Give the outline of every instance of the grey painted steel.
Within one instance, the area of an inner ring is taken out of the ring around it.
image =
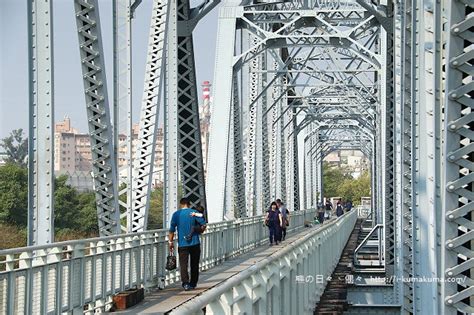
[[[239,93],[238,78],[234,75],[233,84],[233,99],[232,108],[233,146],[233,176],[232,174],[233,181],[232,185],[233,189],[233,198],[232,202],[234,211],[234,217],[238,218],[247,216],[245,197],[245,171],[243,157],[243,145],[242,140],[243,136],[242,131],[242,117],[241,108],[239,100]]]
[[[453,282],[442,283],[441,292],[440,311],[449,315],[459,312],[474,313],[473,298],[472,253],[472,207],[474,199],[473,190],[473,184],[474,180],[472,166],[474,148],[472,144],[474,137],[472,132],[474,119],[472,112],[474,87],[472,58],[473,54],[474,40],[472,34],[474,0],[462,1],[455,0],[445,2],[448,19],[448,43],[446,61],[446,94],[444,134],[444,169],[442,185],[444,198],[443,211],[444,218],[441,231],[442,237],[441,269],[444,276],[449,279],[467,276],[466,283],[459,285]]]
[[[178,147],[180,171],[183,193],[184,196],[189,198],[192,206],[200,205],[207,209],[205,186],[200,127],[195,68],[192,30],[189,29],[189,22],[192,18],[189,0],[178,0],[176,12],[177,24],[177,45],[176,49],[177,67],[171,71],[177,71],[177,104],[178,126]]]
[[[230,122],[231,117],[233,66],[232,62],[234,51],[235,37],[226,35],[235,31],[235,16],[232,12],[233,8],[224,6],[221,10],[219,14],[216,51],[216,68],[220,72],[215,72],[214,85],[215,89],[214,103],[220,105],[213,108],[211,119],[211,128],[209,144],[209,152],[207,173],[214,176],[208,176],[206,184],[209,196],[212,191],[213,198],[208,199],[208,218],[209,222],[218,222],[222,220],[224,216],[223,209],[225,199],[227,159],[227,152],[228,148],[230,131],[228,123],[221,124],[221,122]],[[219,128],[218,132],[215,131]]]
[[[179,166],[177,125],[178,127],[177,100],[177,73],[175,70],[177,67],[177,0],[170,0],[169,5],[168,27],[167,31],[166,70],[166,91],[164,99],[164,109],[165,113],[164,126],[164,161],[163,165],[164,169],[163,206],[163,221],[164,227],[169,227],[172,214],[178,207],[178,170]]]
[[[137,149],[134,161],[133,176],[133,206],[131,213],[130,221],[128,225],[128,232],[138,232],[146,230],[147,225],[150,195],[153,182],[155,161],[156,144],[159,118],[159,113],[161,97],[163,89],[165,62],[165,51],[166,29],[168,14],[168,0],[154,0],[152,10],[152,14],[145,74],[144,88],[141,111]]]
[[[65,312],[92,313],[108,311],[113,303],[112,297],[119,292],[136,287],[142,287],[148,290],[161,284],[166,286],[179,281],[179,269],[170,272],[165,269],[166,259],[168,229],[161,229],[142,232],[63,242],[45,245],[11,249],[0,251],[0,286],[4,292],[0,296],[0,313],[9,315],[18,314],[56,314]],[[224,262],[225,260],[261,246],[268,246],[268,230],[263,224],[264,216],[208,224],[206,232],[201,236],[201,269],[206,270]],[[292,214],[292,223],[289,229],[290,234],[304,229],[304,222],[313,218],[316,213],[313,209]],[[329,239],[340,239],[336,234]]]
[[[417,30],[415,69],[414,83],[415,103],[411,105],[415,112],[414,147],[414,171],[413,182],[415,194],[412,207],[414,227],[413,269],[415,277],[440,278],[438,271],[438,236],[441,206],[439,189],[441,165],[439,147],[441,143],[441,76],[442,62],[440,50],[441,46],[441,3],[424,0],[421,5],[414,6],[413,14],[415,14],[413,29]],[[437,297],[438,293],[438,284],[434,282],[421,283],[417,281],[414,285],[414,313],[426,312],[434,314],[441,313]]]
[[[281,314],[313,314],[315,306],[322,294],[327,283],[327,277],[331,275],[347,242],[355,224],[357,217],[356,212],[351,212],[338,219],[338,220],[312,232],[265,259],[248,268],[173,310],[170,314],[202,314],[205,307],[206,314],[228,314],[243,313],[250,314],[254,313],[269,314],[273,312]],[[297,276],[302,276],[306,279],[309,275],[313,276],[313,281],[302,284],[297,282]],[[323,283],[316,281],[317,275],[322,275]]]
[[[81,61],[88,120],[92,157],[94,187],[96,198],[99,230],[101,237],[120,233],[120,213],[118,203],[117,181],[110,116],[103,56],[98,6],[97,0],[74,0]]]
[[[113,121],[114,153],[116,157],[118,192],[119,197],[118,201],[121,215],[121,219],[126,218],[126,226],[121,226],[122,231],[127,231],[127,226],[131,223],[132,195],[132,142],[132,125],[133,121],[132,116],[132,72],[131,55],[132,51],[131,38],[131,0],[124,1],[113,1],[113,41],[114,63],[114,86],[113,109]],[[120,167],[118,162],[122,159],[125,161],[124,166]],[[120,143],[120,134],[124,135],[126,140]],[[127,200],[121,202],[120,198],[124,194]],[[120,189],[122,185],[126,186],[122,189]]]
[[[28,0],[28,7],[29,87],[29,117],[28,150],[28,245],[42,245],[54,242],[54,106],[53,45],[53,15],[51,2],[44,0]]]

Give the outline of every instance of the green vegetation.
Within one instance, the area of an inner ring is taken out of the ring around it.
[[[28,140],[25,138],[23,138],[23,130],[21,129],[11,131],[10,136],[0,140],[0,146],[4,149],[7,156],[6,163],[13,163],[22,166],[26,166],[27,164],[26,158],[28,154]]]
[[[3,236],[0,242],[0,249],[26,246],[28,197],[28,175],[25,167],[12,163],[8,163],[0,168],[0,226]],[[79,192],[73,187],[67,184],[67,175],[61,175],[55,181],[54,205],[55,209],[54,217],[55,221],[55,240],[60,241],[85,238],[98,236],[98,230],[95,197],[94,192]],[[162,216],[163,206],[162,201],[163,189],[159,187],[152,192],[151,196],[148,229],[155,229],[162,228]]]
[[[349,169],[338,167],[331,167],[326,161],[323,166],[324,195],[328,197],[340,197],[344,200],[352,200],[354,205],[359,205],[360,203],[361,197],[366,197],[371,195],[370,175],[368,171],[363,172],[360,177],[356,179],[352,176]]]
[[[10,136],[0,140],[0,145],[7,155],[6,164],[0,167],[0,228],[2,232],[2,238],[0,238],[0,249],[26,246],[27,238],[28,188],[28,173],[26,159],[28,152],[28,140],[24,139],[22,128],[11,132]],[[55,241],[59,241],[88,238],[98,236],[98,228],[95,196],[94,192],[79,192],[73,187],[67,184],[67,175],[56,177],[54,189],[54,212]],[[148,221],[148,229],[157,229],[162,228],[163,198],[163,188],[159,187],[151,193],[150,210]],[[126,195],[122,195],[121,200],[126,202]],[[123,189],[127,186],[123,185],[119,189]]]

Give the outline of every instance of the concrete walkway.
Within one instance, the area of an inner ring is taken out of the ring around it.
[[[155,290],[147,294],[143,302],[125,311],[113,312],[116,314],[167,314],[173,309],[209,289],[215,286],[278,251],[286,246],[291,246],[291,243],[320,227],[318,224],[317,226],[309,228],[304,228],[299,233],[287,236],[286,240],[277,246],[261,246],[251,251],[237,257],[231,259],[207,271],[200,272],[198,287],[194,290],[188,291],[184,291],[180,283],[171,285],[163,290]]]

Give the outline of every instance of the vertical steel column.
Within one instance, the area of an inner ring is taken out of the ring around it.
[[[160,106],[160,102],[164,84],[165,54],[165,47],[167,27],[168,9],[168,0],[154,0],[152,10],[151,24],[148,43],[148,48],[145,72],[144,87],[141,109],[136,155],[133,167],[133,206],[129,220],[128,227],[128,232],[138,232],[146,230],[147,226],[151,189],[154,175],[156,144],[158,128]],[[165,126],[166,132],[168,132],[170,121],[173,122],[172,117],[166,117]],[[170,210],[165,206],[166,210],[163,211],[165,218],[164,223],[167,224],[168,217],[166,217],[166,211]],[[167,142],[170,138],[170,134],[166,133],[165,138]],[[173,172],[173,169],[166,169],[166,172]],[[165,163],[169,163],[169,159],[166,156]],[[171,152],[166,149],[167,154]]]
[[[215,71],[214,85],[215,89],[214,104],[219,104],[219,106],[214,106],[212,111],[211,122],[209,146],[209,154],[207,168],[207,174],[212,175],[207,177],[206,185],[208,190],[208,195],[213,195],[208,201],[208,216],[209,222],[217,222],[223,220],[226,192],[226,188],[231,190],[231,187],[226,187],[227,160],[229,145],[231,112],[232,108],[232,101],[237,102],[236,98],[232,99],[232,91],[239,88],[232,83],[237,84],[237,78],[233,68],[233,62],[235,43],[235,35],[229,36],[229,34],[235,34],[236,21],[235,14],[235,8],[224,6],[219,13],[217,37],[215,69],[219,69],[219,71]],[[239,132],[234,129],[234,135],[238,137]],[[237,162],[236,152],[234,152],[234,161]],[[239,143],[234,139],[234,146]],[[234,97],[239,94],[234,92]],[[245,190],[238,193],[245,193]],[[241,204],[245,199],[240,200]],[[240,216],[246,216],[241,213]],[[244,176],[243,171],[241,176]]]
[[[190,4],[189,0],[177,0],[177,68],[173,71],[177,71],[178,132],[178,146],[180,169],[183,191],[183,195],[190,199],[192,206],[201,205],[207,209],[206,200],[204,170],[203,165],[199,113],[199,108],[197,94],[192,29],[190,24],[191,16]]]
[[[236,73],[233,74],[233,94],[232,113],[233,141],[233,183],[232,188],[227,186],[227,189],[233,190],[233,199],[234,217],[245,217],[247,213],[245,201],[245,173],[243,157],[243,146],[242,139],[243,141],[241,113],[242,106],[239,97],[239,93],[238,78]],[[236,213],[236,208],[239,211]]]
[[[473,290],[473,265],[474,259],[472,255],[474,237],[472,233],[473,219],[472,211],[474,203],[474,176],[472,164],[474,157],[474,120],[473,109],[474,87],[474,66],[472,62],[474,51],[474,40],[472,33],[474,1],[447,0],[442,3],[446,5],[448,16],[448,49],[446,61],[447,81],[446,85],[445,136],[444,142],[445,150],[443,185],[445,190],[443,211],[445,216],[442,229],[442,243],[444,247],[441,253],[441,263],[445,278],[451,281],[460,276],[464,281],[459,284],[455,282],[443,282],[441,288],[444,301],[440,306],[440,313],[450,315],[460,312],[469,313],[474,313]]]
[[[400,84],[397,88],[401,98],[398,105],[401,111],[401,127],[400,164],[401,172],[398,186],[401,191],[397,204],[401,209],[400,218],[400,226],[402,254],[399,258],[401,271],[401,275],[406,278],[413,278],[413,213],[412,209],[413,205],[413,182],[412,184],[414,162],[412,153],[415,144],[412,141],[413,129],[415,126],[413,117],[415,112],[412,108],[414,103],[413,97],[415,92],[414,83],[416,58],[416,51],[412,48],[416,42],[416,33],[413,29],[416,22],[416,16],[412,13],[416,5],[415,0],[409,1],[398,1],[397,6],[397,12],[401,20],[399,33],[401,37],[399,63],[401,78]],[[406,314],[411,314],[414,312],[413,305],[414,298],[413,293],[413,282],[409,281],[405,281],[401,283],[402,297],[402,308]]]
[[[277,78],[278,63],[275,60],[273,63],[273,70],[275,71],[274,78],[273,76],[274,82],[272,88],[271,95],[270,99],[273,106],[270,111],[271,115],[270,123],[271,123],[270,153],[270,172],[271,194],[271,199],[276,200],[279,196],[279,187],[278,164],[278,156],[279,151],[278,148],[279,144],[278,137],[278,121],[279,113],[278,113],[280,104],[277,98],[282,94],[281,88],[280,77]]]
[[[167,18],[166,57],[166,81],[165,86],[166,88],[164,109],[165,113],[164,126],[164,177],[163,202],[164,206],[163,213],[163,226],[169,227],[171,217],[174,211],[176,211],[178,206],[178,151],[178,137],[177,130],[178,126],[177,109],[177,50],[177,0],[169,0],[168,19]]]
[[[294,211],[300,210],[300,201],[299,166],[298,140],[298,136],[297,127],[298,126],[297,121],[296,108],[293,108],[292,111],[293,123],[292,121],[293,126],[292,131],[293,129],[292,137],[291,142],[292,140],[292,160],[293,158],[292,165],[292,176],[293,188],[292,186],[293,201],[292,206]]]
[[[285,110],[288,105],[288,100],[285,93],[280,102],[279,111],[280,120],[278,123],[278,131],[280,136],[278,142],[279,140],[279,166],[276,171],[280,173],[280,191],[278,192],[280,195],[280,199],[284,201],[288,206],[289,204],[287,198],[286,187],[287,183],[286,168],[286,162],[287,140],[285,136],[285,120],[283,119]],[[285,90],[287,88],[288,80],[287,76],[285,74],[282,78],[282,84]]]
[[[53,44],[53,14],[51,1],[45,0],[28,0],[28,29],[29,59],[29,126],[28,149],[28,245],[44,245],[54,242],[54,127]]]
[[[440,181],[440,170],[441,166],[439,148],[440,144],[441,102],[440,104],[441,92],[440,88],[442,63],[440,50],[441,46],[441,19],[440,2],[425,0],[418,4],[412,14],[416,14],[414,29],[417,35],[416,40],[416,72],[414,77],[416,81],[415,88],[415,103],[411,106],[415,109],[414,149],[413,154],[415,159],[413,183],[415,192],[413,208],[413,223],[415,232],[413,236],[414,248],[413,246],[414,276],[428,279],[439,278],[438,272],[437,229],[440,207],[440,192],[437,186]],[[438,284],[434,282],[415,282],[414,290],[415,313],[426,312],[433,314],[440,314],[437,298],[438,294]]]
[[[250,73],[248,78],[249,80],[249,100],[251,105],[248,110],[247,137],[247,151],[246,172],[247,201],[247,210],[250,216],[256,215],[256,209],[257,205],[256,200],[256,162],[257,138],[258,134],[257,130],[258,118],[258,102],[255,101],[258,95],[258,81],[259,57],[257,56],[250,61],[249,69]],[[258,39],[249,34],[249,40],[250,46],[257,45]],[[256,53],[256,49],[252,52]]]
[[[271,201],[270,180],[270,153],[268,132],[269,118],[267,114],[269,107],[269,100],[267,92],[263,92],[260,102],[260,108],[259,113],[261,112],[260,118],[261,120],[261,149],[262,151],[260,167],[262,168],[258,170],[261,175],[261,190],[262,194],[260,197],[261,202],[258,214],[265,213],[265,207],[268,207]],[[261,69],[262,73],[261,75],[260,90],[262,90],[269,84],[267,68],[270,63],[268,62],[269,56],[268,51],[266,51],[262,54],[261,61]]]
[[[264,203],[264,186],[265,176],[268,172],[268,169],[264,170],[264,152],[267,145],[264,141],[264,125],[264,120],[263,116],[264,110],[264,96],[259,97],[262,89],[264,77],[265,52],[263,52],[255,58],[256,64],[255,75],[257,79],[253,87],[257,100],[253,106],[255,109],[255,117],[256,121],[255,128],[255,175],[254,179],[255,183],[254,200],[254,215],[258,215],[265,213],[266,209],[264,209],[270,205]]]
[[[121,215],[121,219],[126,217],[127,227],[122,227],[122,231],[129,230],[131,225],[132,193],[132,172],[133,168],[132,151],[132,79],[131,75],[132,71],[131,58],[131,0],[119,1],[115,0],[112,2],[113,10],[113,46],[114,68],[113,72],[114,80],[113,115],[114,154],[116,158],[118,191],[119,197],[126,194],[126,203],[118,199]],[[127,140],[120,143],[119,136],[123,131]],[[119,162],[122,158],[126,161],[121,168]],[[127,186],[120,190],[122,184]]]
[[[384,206],[385,226],[384,230],[385,234],[385,268],[388,275],[393,275],[394,267],[395,254],[394,250],[395,246],[395,219],[395,166],[396,168],[394,134],[395,129],[394,78],[395,74],[394,70],[394,30],[390,29],[386,31],[386,40],[381,43],[386,43],[386,47],[382,44],[381,54],[385,54],[385,78],[381,78],[385,81],[386,101],[385,106],[385,137],[384,141],[385,145],[384,160],[385,158],[384,177],[385,179],[382,186],[385,192],[383,196],[384,200]],[[393,17],[391,1],[387,6],[387,16]]]
[[[100,236],[105,236],[120,233],[120,212],[118,206],[118,198],[116,170],[113,146],[113,139],[111,127],[105,70],[104,66],[98,6],[97,0],[74,0],[75,9],[84,86],[91,144],[94,186],[96,197]]]

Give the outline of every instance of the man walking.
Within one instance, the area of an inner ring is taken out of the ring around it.
[[[200,244],[199,233],[202,233],[206,227],[206,222],[202,215],[196,210],[190,208],[190,201],[186,198],[182,198],[180,201],[180,209],[173,214],[171,221],[169,232],[169,249],[171,253],[174,249],[174,234],[177,228],[179,262],[181,278],[183,288],[187,291],[195,288],[197,284],[199,276]],[[190,260],[191,278],[189,278],[188,267],[189,260]]]
[[[289,224],[290,214],[289,216],[289,211],[285,205],[281,200],[282,199],[277,199],[276,201],[278,208],[280,211],[282,219],[282,224],[281,229],[282,233],[280,241],[285,240],[287,232],[287,227]]]

